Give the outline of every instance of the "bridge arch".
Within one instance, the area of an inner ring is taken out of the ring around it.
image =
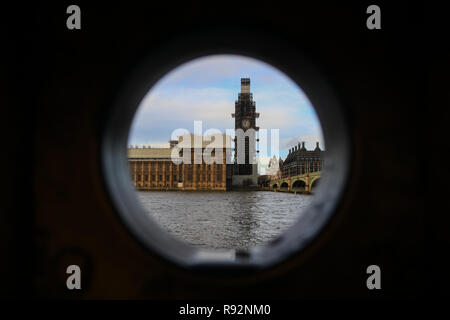
[[[292,190],[294,191],[298,191],[302,192],[305,191],[306,184],[305,183],[303,180],[296,180],[292,185]]]
[[[284,181],[286,182],[282,182],[280,186],[280,190],[282,188],[288,189],[289,187],[289,186],[288,182]]]
[[[277,189],[278,188],[278,184],[276,183],[272,185],[273,190],[274,189]]]

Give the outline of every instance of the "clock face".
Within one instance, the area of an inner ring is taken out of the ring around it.
[[[243,129],[244,128],[246,129],[250,127],[250,120],[246,119],[245,118],[242,122]]]

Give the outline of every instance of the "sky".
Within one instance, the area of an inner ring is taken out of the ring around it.
[[[268,64],[252,58],[234,55],[213,55],[196,59],[179,66],[160,79],[141,101],[132,124],[128,140],[129,145],[168,147],[168,143],[175,129],[183,128],[194,133],[194,121],[202,121],[203,134],[207,129],[217,129],[224,133],[229,129],[234,129],[234,120],[231,116],[234,110],[240,87],[240,78],[251,78],[250,90],[256,103],[256,111],[261,114],[255,123],[261,129],[267,129],[269,143],[272,129],[279,129],[279,155],[268,146],[267,153],[259,156],[259,171],[261,175],[273,154],[285,158],[290,148],[305,140],[307,150],[315,148],[316,140],[320,143],[321,148],[325,149],[320,123],[313,107],[304,92],[285,74]]]

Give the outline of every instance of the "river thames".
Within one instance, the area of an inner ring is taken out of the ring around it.
[[[279,192],[263,191],[194,192],[149,191],[151,192],[138,192],[138,197],[150,216],[160,224],[165,230],[192,245],[198,247],[221,249],[246,249],[263,244],[279,235],[292,225],[308,207],[314,196]]]

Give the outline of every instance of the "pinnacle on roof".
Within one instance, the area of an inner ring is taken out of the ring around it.
[[[316,142],[316,149],[315,147],[314,151],[322,151],[319,146],[319,142]]]
[[[305,143],[303,140],[302,145],[302,149],[301,147],[300,151],[307,151],[306,146],[305,148]]]

